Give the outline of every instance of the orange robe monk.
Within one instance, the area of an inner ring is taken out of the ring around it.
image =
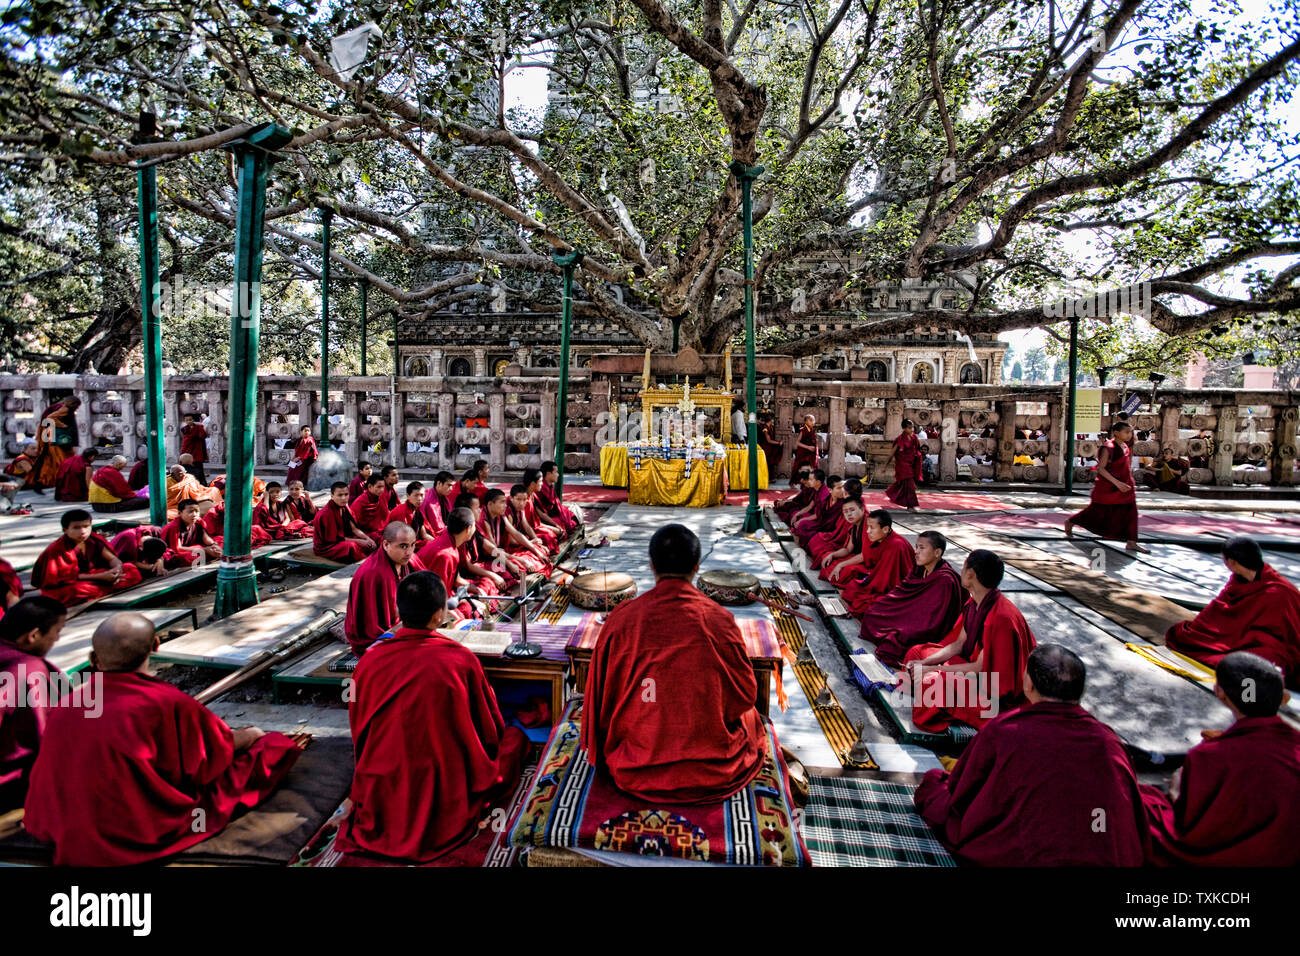
[[[208,501],[219,504],[222,499],[221,491],[209,486],[202,485],[193,475],[187,473],[179,479],[169,476],[166,481],[167,491],[167,517],[173,520],[177,514],[177,506],[179,502],[187,499],[199,502]]]

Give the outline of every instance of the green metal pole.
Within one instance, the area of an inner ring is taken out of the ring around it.
[[[753,242],[752,221],[752,182],[765,171],[763,166],[747,166],[739,161],[732,161],[730,169],[740,182],[742,190],[742,207],[745,279],[746,363],[746,405],[749,501],[741,534],[751,534],[762,528],[762,517],[758,499],[758,474],[756,365]]]
[[[367,374],[367,304],[369,281],[364,279],[361,281],[360,294],[361,349],[361,374],[364,378]]]
[[[267,122],[227,146],[235,155],[238,177],[235,247],[235,271],[231,320],[227,471],[223,552],[218,572],[213,618],[223,618],[258,603],[255,571],[251,555],[251,525],[254,454],[255,410],[260,331],[260,286],[264,232],[265,196],[269,167],[277,158],[272,151],[291,141],[291,131]]]
[[[555,457],[558,472],[554,490],[556,497],[562,499],[565,465],[568,379],[570,359],[570,336],[572,312],[572,289],[574,268],[584,259],[584,254],[576,248],[568,254],[553,254],[553,261],[562,268],[564,277],[559,388],[557,402],[556,440]]]
[[[165,457],[163,442],[164,418],[163,404],[161,326],[159,312],[159,278],[160,274],[158,238],[157,183],[156,165],[140,167],[137,172],[139,227],[141,300],[142,307],[148,474],[150,494],[150,521],[155,527],[167,524],[166,494],[164,473]],[[154,114],[142,112],[140,118],[141,141],[152,139],[155,128]],[[133,447],[136,436],[132,435],[127,440]],[[129,457],[134,459],[134,447]]]
[[[319,449],[327,449],[332,447],[329,437],[328,405],[329,401],[329,311],[331,238],[333,209],[324,206],[321,210],[322,228],[322,260],[321,283],[322,311],[321,334],[321,407],[319,426],[320,437]]]
[[[1077,361],[1078,329],[1079,323],[1077,318],[1070,318],[1070,328],[1068,362],[1068,386],[1069,398],[1066,416],[1066,433],[1064,491],[1067,495],[1073,493],[1074,478],[1075,414],[1077,398]]]

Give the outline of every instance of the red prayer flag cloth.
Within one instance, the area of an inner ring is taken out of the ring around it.
[[[413,556],[407,565],[397,568],[381,546],[363,561],[350,582],[344,626],[344,634],[354,653],[360,656],[376,640],[398,622],[396,595],[399,582],[411,572],[427,570],[418,557]]]

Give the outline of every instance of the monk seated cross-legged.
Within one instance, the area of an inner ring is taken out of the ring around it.
[[[467,509],[474,518],[474,531],[458,548],[461,557],[460,574],[470,580],[473,590],[482,595],[502,595],[516,591],[518,583],[525,572],[520,565],[511,560],[503,548],[499,548],[484,535],[481,523],[483,507],[479,498],[471,493],[462,492],[455,500],[455,510]]]
[[[348,496],[346,504],[349,505],[363,494],[373,470],[370,462],[362,461],[358,465],[358,472],[347,485]]]
[[[67,618],[66,608],[59,602],[42,595],[34,595],[22,599],[8,609],[0,620],[0,686],[25,687],[26,694],[0,693],[0,814],[22,807],[27,792],[30,772],[38,754],[50,710],[64,689],[64,676],[58,668],[47,662],[46,657],[57,641]]]
[[[842,548],[846,542],[850,526],[844,515],[843,508],[850,499],[856,500],[860,510],[862,504],[861,500],[862,488],[861,482],[854,477],[839,483],[832,492],[831,513],[824,525],[825,529],[812,534],[808,538],[804,546],[811,558],[814,567],[826,567],[825,560],[827,555]],[[861,550],[859,538],[857,547],[853,549],[854,553]]]
[[[516,527],[508,515],[509,505],[506,494],[501,489],[490,489],[484,497],[483,509],[479,517],[479,533],[494,549],[505,552],[513,563],[528,573],[549,573],[550,569],[547,552],[541,544],[530,540]]]
[[[795,520],[792,526],[792,530],[796,539],[803,548],[809,548],[811,540],[814,536],[823,532],[834,530],[839,516],[839,510],[848,491],[840,475],[829,475],[825,479],[815,498],[809,511],[802,517]]]
[[[175,555],[192,565],[221,560],[222,548],[207,531],[199,517],[199,505],[196,501],[185,500],[178,503],[177,516],[162,529],[162,538]]]
[[[417,545],[432,540],[434,536],[426,520],[425,510],[423,506],[426,496],[425,486],[420,481],[412,481],[405,486],[405,496],[397,506],[389,511],[388,522],[398,521],[407,525],[415,532]]]
[[[355,669],[349,711],[356,762],[351,793],[352,810],[341,825],[334,846],[345,854],[343,865],[381,862],[450,865],[481,865],[467,845],[474,839],[494,806],[509,798],[518,783],[530,744],[518,728],[505,726],[494,693],[476,656],[456,641],[435,633],[447,618],[447,593],[438,575],[423,570],[406,576],[398,586],[396,601],[402,627],[370,647]]]
[[[428,489],[420,507],[425,531],[435,540],[446,525],[446,520],[452,509],[456,487],[456,480],[450,472],[442,471],[435,476],[432,488]]]
[[[651,591],[623,603],[609,613],[592,654],[585,690],[581,737],[590,764],[618,788],[636,799],[684,804],[702,804],[723,801],[753,780],[766,758],[766,733],[756,706],[757,682],[734,615],[693,587],[700,560],[700,542],[693,532],[678,523],[659,528],[650,540],[649,555],[656,582]]]
[[[294,517],[303,521],[308,526],[304,536],[310,536],[310,527],[318,510],[317,506],[307,494],[303,482],[296,480],[288,483],[286,504]]]
[[[350,505],[349,509],[357,527],[378,546],[384,529],[388,523],[389,505],[389,490],[384,478],[379,475],[372,475],[367,481],[363,493]]]
[[[281,540],[303,538],[310,534],[310,526],[307,521],[300,518],[295,510],[290,507],[287,500],[281,497],[282,486],[277,482],[271,481],[266,486],[263,500],[254,507],[252,515],[253,526],[263,529],[270,540]]]
[[[1294,687],[1300,684],[1300,590],[1265,562],[1259,544],[1247,537],[1236,537],[1223,544],[1223,559],[1232,576],[1219,594],[1193,620],[1176,623],[1166,633],[1166,645],[1213,668],[1227,654],[1237,651],[1249,651],[1268,660],[1281,669],[1287,684]]]
[[[820,570],[819,575],[822,580],[834,583],[849,569],[861,563],[863,548],[863,537],[866,523],[864,506],[859,496],[852,496],[845,499],[841,506],[840,525],[843,530],[838,540],[827,542],[823,540],[814,542],[818,547],[813,556]],[[818,535],[817,539],[824,539],[824,535]]]
[[[794,514],[804,509],[811,500],[815,492],[808,484],[808,479],[812,472],[812,468],[804,468],[792,474],[791,486],[797,485],[799,489],[796,493],[777,502],[773,507],[774,513],[788,526]]]
[[[995,717],[979,732],[951,771],[929,770],[913,795],[918,813],[960,861],[975,866],[1141,866],[1149,854],[1150,840],[1137,779],[1125,747],[1115,733],[1079,706],[1086,678],[1083,661],[1063,646],[1045,643],[1030,654],[1022,684],[1027,705]]]
[[[207,508],[221,502],[222,492],[215,487],[202,485],[195,476],[187,472],[182,464],[177,464],[170,467],[166,483],[167,505],[167,514],[169,519],[175,519],[179,502],[188,500],[200,503],[200,511],[204,510],[203,503],[208,502]]]
[[[810,527],[816,525],[825,511],[830,499],[830,490],[826,484],[827,474],[821,469],[814,469],[804,483],[811,494],[801,507],[791,513],[788,523],[797,540],[803,543],[800,533],[806,524]]]
[[[506,513],[517,530],[531,543],[540,547],[548,559],[558,550],[558,539],[551,530],[539,524],[526,485],[520,483],[512,486],[508,499],[508,508]]]
[[[555,483],[558,478],[558,467],[554,461],[543,461],[540,468],[535,470],[530,468],[524,472],[523,483],[535,491],[534,500],[537,512],[542,520],[550,523],[560,530],[559,539],[563,540],[576,531],[580,525],[579,520],[569,508],[564,505],[555,490]],[[536,470],[537,479],[535,486],[532,476]]]
[[[476,533],[476,523],[470,507],[459,507],[448,513],[445,526],[433,540],[423,545],[418,551],[417,559],[425,569],[437,574],[449,596],[457,594],[462,587],[475,594],[491,593],[483,590],[480,584],[463,576],[461,572],[462,561],[461,549]],[[464,618],[472,618],[477,616],[475,608],[469,601],[460,601],[455,610],[458,615]]]
[[[313,521],[313,553],[331,560],[346,563],[357,562],[376,549],[376,542],[359,528],[347,504],[348,486],[342,482],[335,482],[331,487],[331,498],[317,513]]]
[[[1149,785],[1141,786],[1152,834],[1154,863],[1165,865],[1235,866],[1295,866],[1300,863],[1300,733],[1277,715],[1285,694],[1282,676],[1274,664],[1256,654],[1238,651],[1222,656],[1216,668],[1215,696],[1234,713],[1235,723],[1223,732],[1205,732],[1206,740],[1189,751],[1181,768],[1175,772],[1169,794]]]
[[[234,730],[183,691],[148,674],[148,660],[159,644],[151,621],[138,613],[117,613],[101,623],[92,636],[91,664],[97,672],[50,714],[30,782],[23,825],[34,838],[53,844],[55,865],[86,866],[120,866],[142,863],[168,856],[207,839],[223,829],[237,809],[255,807],[277,787],[301,752],[294,739],[248,726]]]
[[[401,580],[414,571],[425,570],[424,565],[415,557],[416,545],[415,533],[410,526],[395,520],[384,529],[380,546],[360,564],[350,583],[344,627],[344,635],[355,654],[359,656],[397,621],[396,593]]]
[[[850,612],[859,617],[865,613],[874,601],[886,594],[910,574],[915,565],[914,550],[904,537],[892,528],[892,517],[888,511],[880,509],[868,513],[862,551],[855,566],[853,559],[848,559],[837,568],[840,573],[837,578],[832,571],[831,581],[840,588],[843,602]]]
[[[949,635],[961,614],[966,598],[960,576],[943,557],[948,542],[938,531],[924,531],[918,535],[914,549],[916,566],[910,575],[871,605],[861,617],[861,638],[876,643],[875,657],[893,668],[900,665],[906,652],[916,645],[940,642]]]
[[[140,572],[133,565],[124,565],[103,537],[92,531],[92,518],[89,512],[79,509],[65,512],[61,519],[63,534],[46,548],[36,560],[31,573],[31,584],[46,595],[69,607],[97,599],[139,584],[142,580]]]
[[[1037,641],[1019,609],[998,589],[1004,574],[1004,561],[990,550],[971,551],[961,573],[961,583],[970,595],[963,610],[959,629],[942,644],[917,644],[906,651],[903,660],[907,669],[906,682],[913,692],[913,721],[919,729],[935,732],[943,731],[956,720],[977,728],[987,723],[992,717],[1022,703],[1021,689],[1026,662]]]

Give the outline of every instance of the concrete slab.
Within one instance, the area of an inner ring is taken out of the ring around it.
[[[73,618],[66,623],[55,646],[47,656],[48,661],[67,673],[74,673],[88,668],[93,633],[102,622],[118,611],[95,608]],[[158,632],[162,632],[182,621],[192,628],[197,628],[197,622],[193,608],[151,608],[138,611],[151,621]]]

